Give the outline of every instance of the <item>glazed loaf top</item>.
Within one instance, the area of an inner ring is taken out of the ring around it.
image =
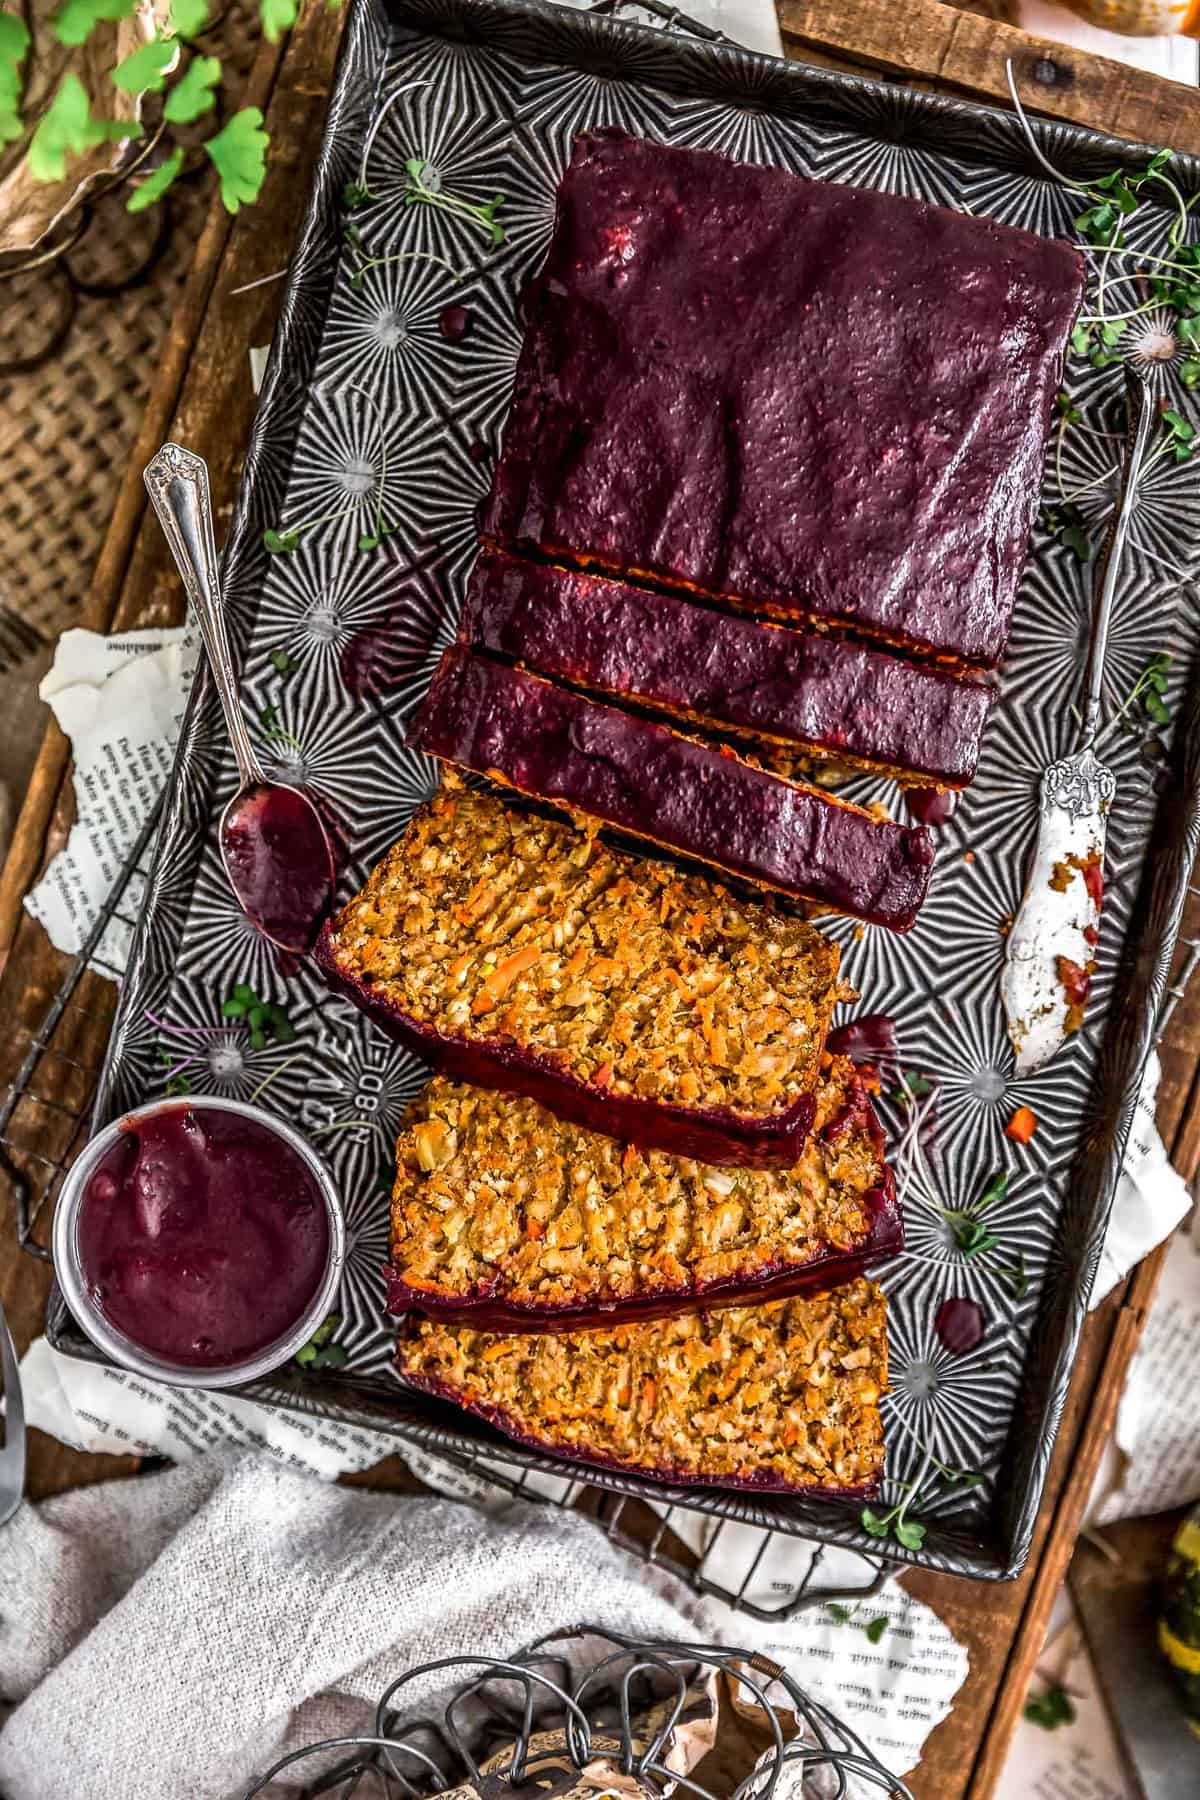
[[[1066,343],[1084,288],[1083,260],[1074,248],[981,217],[613,133],[580,136],[559,191],[556,224],[546,263],[531,300],[513,407],[485,521],[485,533],[783,612],[837,620],[935,654],[991,666],[1001,657],[1040,489],[1042,459]]]

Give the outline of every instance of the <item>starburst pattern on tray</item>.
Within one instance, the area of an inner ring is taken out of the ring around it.
[[[433,784],[433,765],[404,746],[404,724],[455,625],[520,341],[519,292],[542,258],[572,132],[604,124],[933,200],[1037,230],[1069,234],[1080,204],[1044,174],[1012,121],[925,95],[853,83],[564,11],[531,14],[479,0],[402,0],[381,72],[382,15],[365,6],[347,28],[359,99],[338,91],[315,223],[300,247],[225,568],[231,623],[245,663],[245,708],[273,774],[310,783],[336,810],[352,848],[343,894],[394,839]],[[1166,438],[1136,505],[1133,552],[1119,591],[1105,698],[1110,714],[1127,708],[1107,750],[1120,778],[1095,997],[1081,1041],[1034,1081],[1014,1083],[995,992],[1006,922],[1019,899],[1043,765],[1069,748],[1093,571],[1120,454],[1120,373],[1080,353],[1067,368],[1067,417],[1048,463],[1043,509],[975,785],[941,828],[932,898],[908,937],[829,919],[865,1011],[894,1020],[898,1055],[881,1068],[881,1105],[906,1183],[908,1250],[884,1271],[892,1306],[888,1481],[879,1514],[905,1509],[884,1528],[898,1554],[995,1572],[992,1486],[956,1477],[995,1470],[1018,1408],[1037,1409],[1054,1351],[1038,1300],[1047,1285],[1074,1291],[1060,1223],[1154,802],[1156,723],[1137,687],[1156,654],[1172,656],[1162,707],[1177,708],[1182,668],[1200,640],[1196,605],[1170,615],[1172,589],[1200,560],[1195,474]],[[128,980],[103,1103],[110,1111],[163,1090],[163,1052],[183,1044],[192,1069],[302,1121],[335,1169],[353,1232],[338,1338],[349,1354],[338,1381],[380,1383],[392,1342],[379,1313],[387,1242],[387,1137],[422,1071],[317,982],[241,929],[219,866],[214,824],[235,783],[209,692],[201,688],[190,713],[143,934]],[[1147,354],[1156,389],[1188,413],[1178,345],[1167,355],[1162,318],[1147,309],[1117,348]],[[285,1010],[296,1039],[257,1048],[220,1009],[237,983]],[[870,1548],[879,1534],[852,1508],[788,1501],[790,1528]],[[1038,125],[1043,153],[1095,179],[1115,152],[1069,127]],[[938,1307],[956,1297],[978,1306],[984,1332],[976,1347],[953,1350],[937,1336]],[[396,1395],[394,1407],[432,1443],[453,1416]],[[1132,240],[1145,249],[1167,234],[1171,208],[1146,206]],[[1004,1129],[1019,1104],[1037,1114],[1032,1140],[1016,1145]],[[898,808],[894,783],[863,780],[852,793]],[[779,1511],[747,1495],[739,1515],[779,1523]],[[364,162],[366,94],[382,120]],[[1071,1221],[1071,1255],[1100,1227],[1087,1219]],[[695,1501],[724,1512],[728,1496]]]

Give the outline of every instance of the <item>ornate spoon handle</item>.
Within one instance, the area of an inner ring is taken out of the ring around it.
[[[147,491],[197,618],[243,786],[262,784],[266,776],[249,737],[240,705],[238,677],[231,657],[221,595],[208,470],[203,459],[178,444],[166,443],[143,471]]]

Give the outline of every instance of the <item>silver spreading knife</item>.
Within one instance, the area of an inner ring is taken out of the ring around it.
[[[1114,774],[1095,754],[1106,649],[1121,557],[1128,537],[1136,485],[1156,416],[1143,382],[1127,368],[1128,419],[1124,470],[1115,514],[1099,562],[1080,729],[1075,753],[1046,767],[1041,778],[1038,834],[1023,899],[1008,936],[1000,992],[1020,1077],[1031,1074],[1050,1061],[1082,1019],[1099,930],[1107,821],[1117,785]]]

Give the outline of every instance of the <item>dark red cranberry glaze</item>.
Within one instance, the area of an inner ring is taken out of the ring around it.
[[[864,1014],[836,1027],[828,1034],[826,1047],[830,1053],[847,1057],[857,1065],[872,1064],[896,1059],[898,1052],[895,1023],[889,1016],[882,1014]]]
[[[323,1192],[303,1159],[266,1126],[235,1113],[209,1108],[173,1107],[135,1121],[120,1133],[88,1178],[78,1210],[77,1241],[83,1277],[91,1297],[111,1325],[148,1352],[175,1364],[217,1368],[236,1364],[277,1342],[302,1316],[325,1275],[329,1252],[329,1219]]]
[[[914,787],[904,791],[904,803],[909,815],[921,824],[932,827],[945,823],[955,811],[960,796],[956,790]]]
[[[223,822],[221,840],[227,874],[240,904],[253,923],[283,948],[297,952],[308,950],[333,897],[335,874],[328,837],[308,798],[295,789],[279,784],[246,789]]]

